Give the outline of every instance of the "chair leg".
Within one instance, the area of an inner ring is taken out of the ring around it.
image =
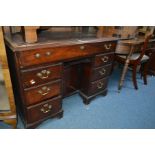
[[[138,89],[136,76],[137,66],[133,66],[132,76],[133,84],[136,90],[137,89]]]
[[[141,65],[143,65],[143,80],[145,85],[147,85],[147,75],[148,67],[148,63],[147,62]]]
[[[143,74],[143,65],[141,64],[139,72],[140,72],[140,77],[142,80]]]

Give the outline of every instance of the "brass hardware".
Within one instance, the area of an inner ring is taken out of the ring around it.
[[[97,82],[97,88],[100,89],[103,87],[103,82],[99,82],[98,84]]]
[[[41,73],[37,73],[37,76],[41,78],[42,76],[42,74]]]
[[[100,75],[104,75],[106,72],[107,71],[103,68],[99,71]]]
[[[85,46],[83,45],[79,47],[81,48],[79,49],[84,50],[85,48]]]
[[[41,55],[38,53],[36,53],[35,56],[36,58],[40,58]]]
[[[42,111],[40,112],[46,113],[50,112],[52,108],[52,105],[46,104],[44,105],[43,106],[40,110]]]
[[[37,75],[39,78],[44,79],[48,78],[51,73],[51,71],[47,70],[42,70],[41,72],[37,73]]]
[[[49,93],[50,89],[49,87],[46,86],[42,87],[39,91],[38,89],[38,93],[42,95],[43,96],[47,95]]]
[[[32,79],[31,81],[30,79],[30,84],[32,84],[32,85],[36,83],[34,79]]]
[[[104,45],[105,49],[108,50],[110,49],[112,45],[110,43],[109,45],[105,44]]]
[[[104,56],[104,57],[100,59],[104,62],[108,62],[109,57],[108,56]]]
[[[47,53],[46,51],[46,56],[50,56],[51,54],[51,52],[49,50]]]

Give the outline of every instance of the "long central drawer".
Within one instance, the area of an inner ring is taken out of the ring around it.
[[[103,43],[89,44],[76,45],[61,47],[56,47],[40,49],[31,50],[19,52],[17,55],[20,66],[21,67],[25,67],[33,65],[41,64],[46,63],[59,61],[63,61],[70,60],[76,58],[76,59],[81,57],[90,56],[97,53],[102,52],[107,52],[114,51],[116,46],[115,42],[107,42]]]

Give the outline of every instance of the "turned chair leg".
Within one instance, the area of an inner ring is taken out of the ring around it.
[[[133,66],[132,76],[133,84],[136,90],[137,89],[138,89],[136,76],[137,71],[136,73],[137,69],[137,66]]]
[[[148,67],[148,63],[147,62],[143,64],[143,76],[144,84],[147,85],[147,75]]]
[[[142,80],[143,74],[143,65],[141,64],[139,72],[140,72],[140,77]]]

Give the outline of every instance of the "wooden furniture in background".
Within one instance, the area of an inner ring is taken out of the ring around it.
[[[150,34],[153,34],[155,27],[155,26],[138,26],[138,32],[137,37],[143,39],[148,38],[146,37]]]
[[[134,38],[137,32],[137,28],[139,27],[135,26],[101,26],[103,27],[98,27],[98,31],[97,35],[100,37],[106,36],[107,37],[125,38],[124,39]]]
[[[87,27],[88,31],[91,31],[92,31],[91,27],[90,30],[89,29],[89,27],[83,26],[85,27],[79,26],[54,26],[56,27],[50,26],[4,26],[3,28],[4,34],[9,35],[7,36],[12,36],[14,34],[18,32],[18,33],[22,34],[22,35],[24,39],[25,43],[33,43],[38,42],[38,32],[48,30],[50,29],[50,32],[82,32],[86,30]]]
[[[23,27],[24,35],[25,42],[30,43],[34,43],[38,41],[37,34],[37,29],[40,27],[38,26],[25,26]]]
[[[15,106],[14,97],[13,93],[11,80],[10,77],[10,72],[8,67],[8,63],[6,53],[4,42],[3,34],[2,31],[2,27],[0,27],[0,62],[2,66],[2,70],[5,84],[8,95],[10,107],[11,108],[7,111],[0,111],[0,121],[2,121],[9,124],[13,126],[13,128],[16,128],[16,110]],[[4,103],[0,103],[1,104],[6,104]]]
[[[138,89],[136,77],[137,69],[138,65],[140,65],[141,64],[143,68],[142,73],[142,75],[144,79],[144,84],[147,84],[147,78],[146,80],[148,66],[148,62],[149,58],[146,54],[146,51],[148,47],[149,40],[151,36],[148,36],[145,40],[145,41],[141,39],[141,40],[134,39],[132,40],[128,40],[120,41],[121,43],[129,46],[130,48],[130,50],[128,54],[126,55],[123,54],[125,53],[120,54],[120,52],[116,54],[115,58],[117,62],[125,64],[124,65],[124,66],[120,80],[118,88],[119,92],[121,90],[125,77],[126,73],[128,69],[128,66],[131,66],[133,70],[132,71],[132,76],[133,82],[135,89]],[[138,50],[139,51],[140,49],[140,53],[133,53]],[[141,48],[142,44],[144,46]]]
[[[5,38],[11,73],[14,89],[16,102],[19,113],[20,112],[26,128],[31,128],[35,127],[43,121],[49,118],[54,117],[63,117],[62,99],[67,96],[71,95],[75,93],[79,93],[83,99],[85,104],[89,104],[92,99],[101,94],[106,96],[109,76],[111,70],[117,39],[109,38],[97,38],[96,34],[80,33],[72,32],[74,33],[62,32],[64,33],[52,32],[48,32],[42,31],[38,36],[39,42],[32,44],[25,44],[21,37],[14,35],[14,39],[7,36]]]
[[[3,29],[4,34],[11,37],[12,35],[18,32],[18,33],[22,33],[23,35],[23,39],[24,37],[25,42],[29,43],[33,43],[37,42],[38,38],[37,40],[37,29],[39,29],[39,26],[4,26]]]
[[[98,27],[97,36],[98,38],[103,37],[104,33],[104,26],[98,26],[97,29]]]
[[[148,70],[148,74],[153,75],[155,76],[155,30],[154,28],[153,33],[154,42],[152,42],[149,44],[149,48],[148,48],[146,53],[148,54],[150,58],[149,61]]]
[[[150,58],[148,66],[148,74],[155,76],[155,45],[154,43],[154,47],[153,47],[147,51],[147,55],[148,54]]]

